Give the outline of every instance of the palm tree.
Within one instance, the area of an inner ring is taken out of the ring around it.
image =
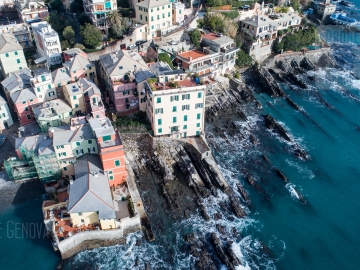
[[[120,13],[119,14],[117,10],[112,10],[106,14],[107,21],[111,27],[115,26],[115,25],[119,28],[121,28],[122,24],[122,17]]]

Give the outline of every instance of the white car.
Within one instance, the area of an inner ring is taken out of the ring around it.
[[[137,46],[133,44],[129,45],[127,48],[128,50],[132,50]]]
[[[173,45],[177,45],[179,43],[176,41],[172,41],[174,40],[170,41],[170,44]]]

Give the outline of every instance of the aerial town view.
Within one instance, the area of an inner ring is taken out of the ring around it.
[[[360,0],[353,2],[334,0],[85,0],[0,0],[0,239],[0,269],[110,269],[161,270],[173,269],[228,270],[253,269],[336,270],[359,269],[360,249],[356,242],[360,237],[358,210],[360,182]]]

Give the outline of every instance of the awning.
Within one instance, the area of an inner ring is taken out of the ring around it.
[[[35,64],[38,64],[42,62],[46,61],[46,57],[42,57],[34,60]]]

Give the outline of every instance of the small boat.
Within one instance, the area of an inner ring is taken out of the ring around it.
[[[353,7],[356,5],[352,2],[346,1],[342,0],[342,2],[341,0],[339,4],[342,5],[349,7]]]
[[[0,145],[1,147],[4,143],[6,139],[6,136],[5,135],[1,135],[0,138]]]

